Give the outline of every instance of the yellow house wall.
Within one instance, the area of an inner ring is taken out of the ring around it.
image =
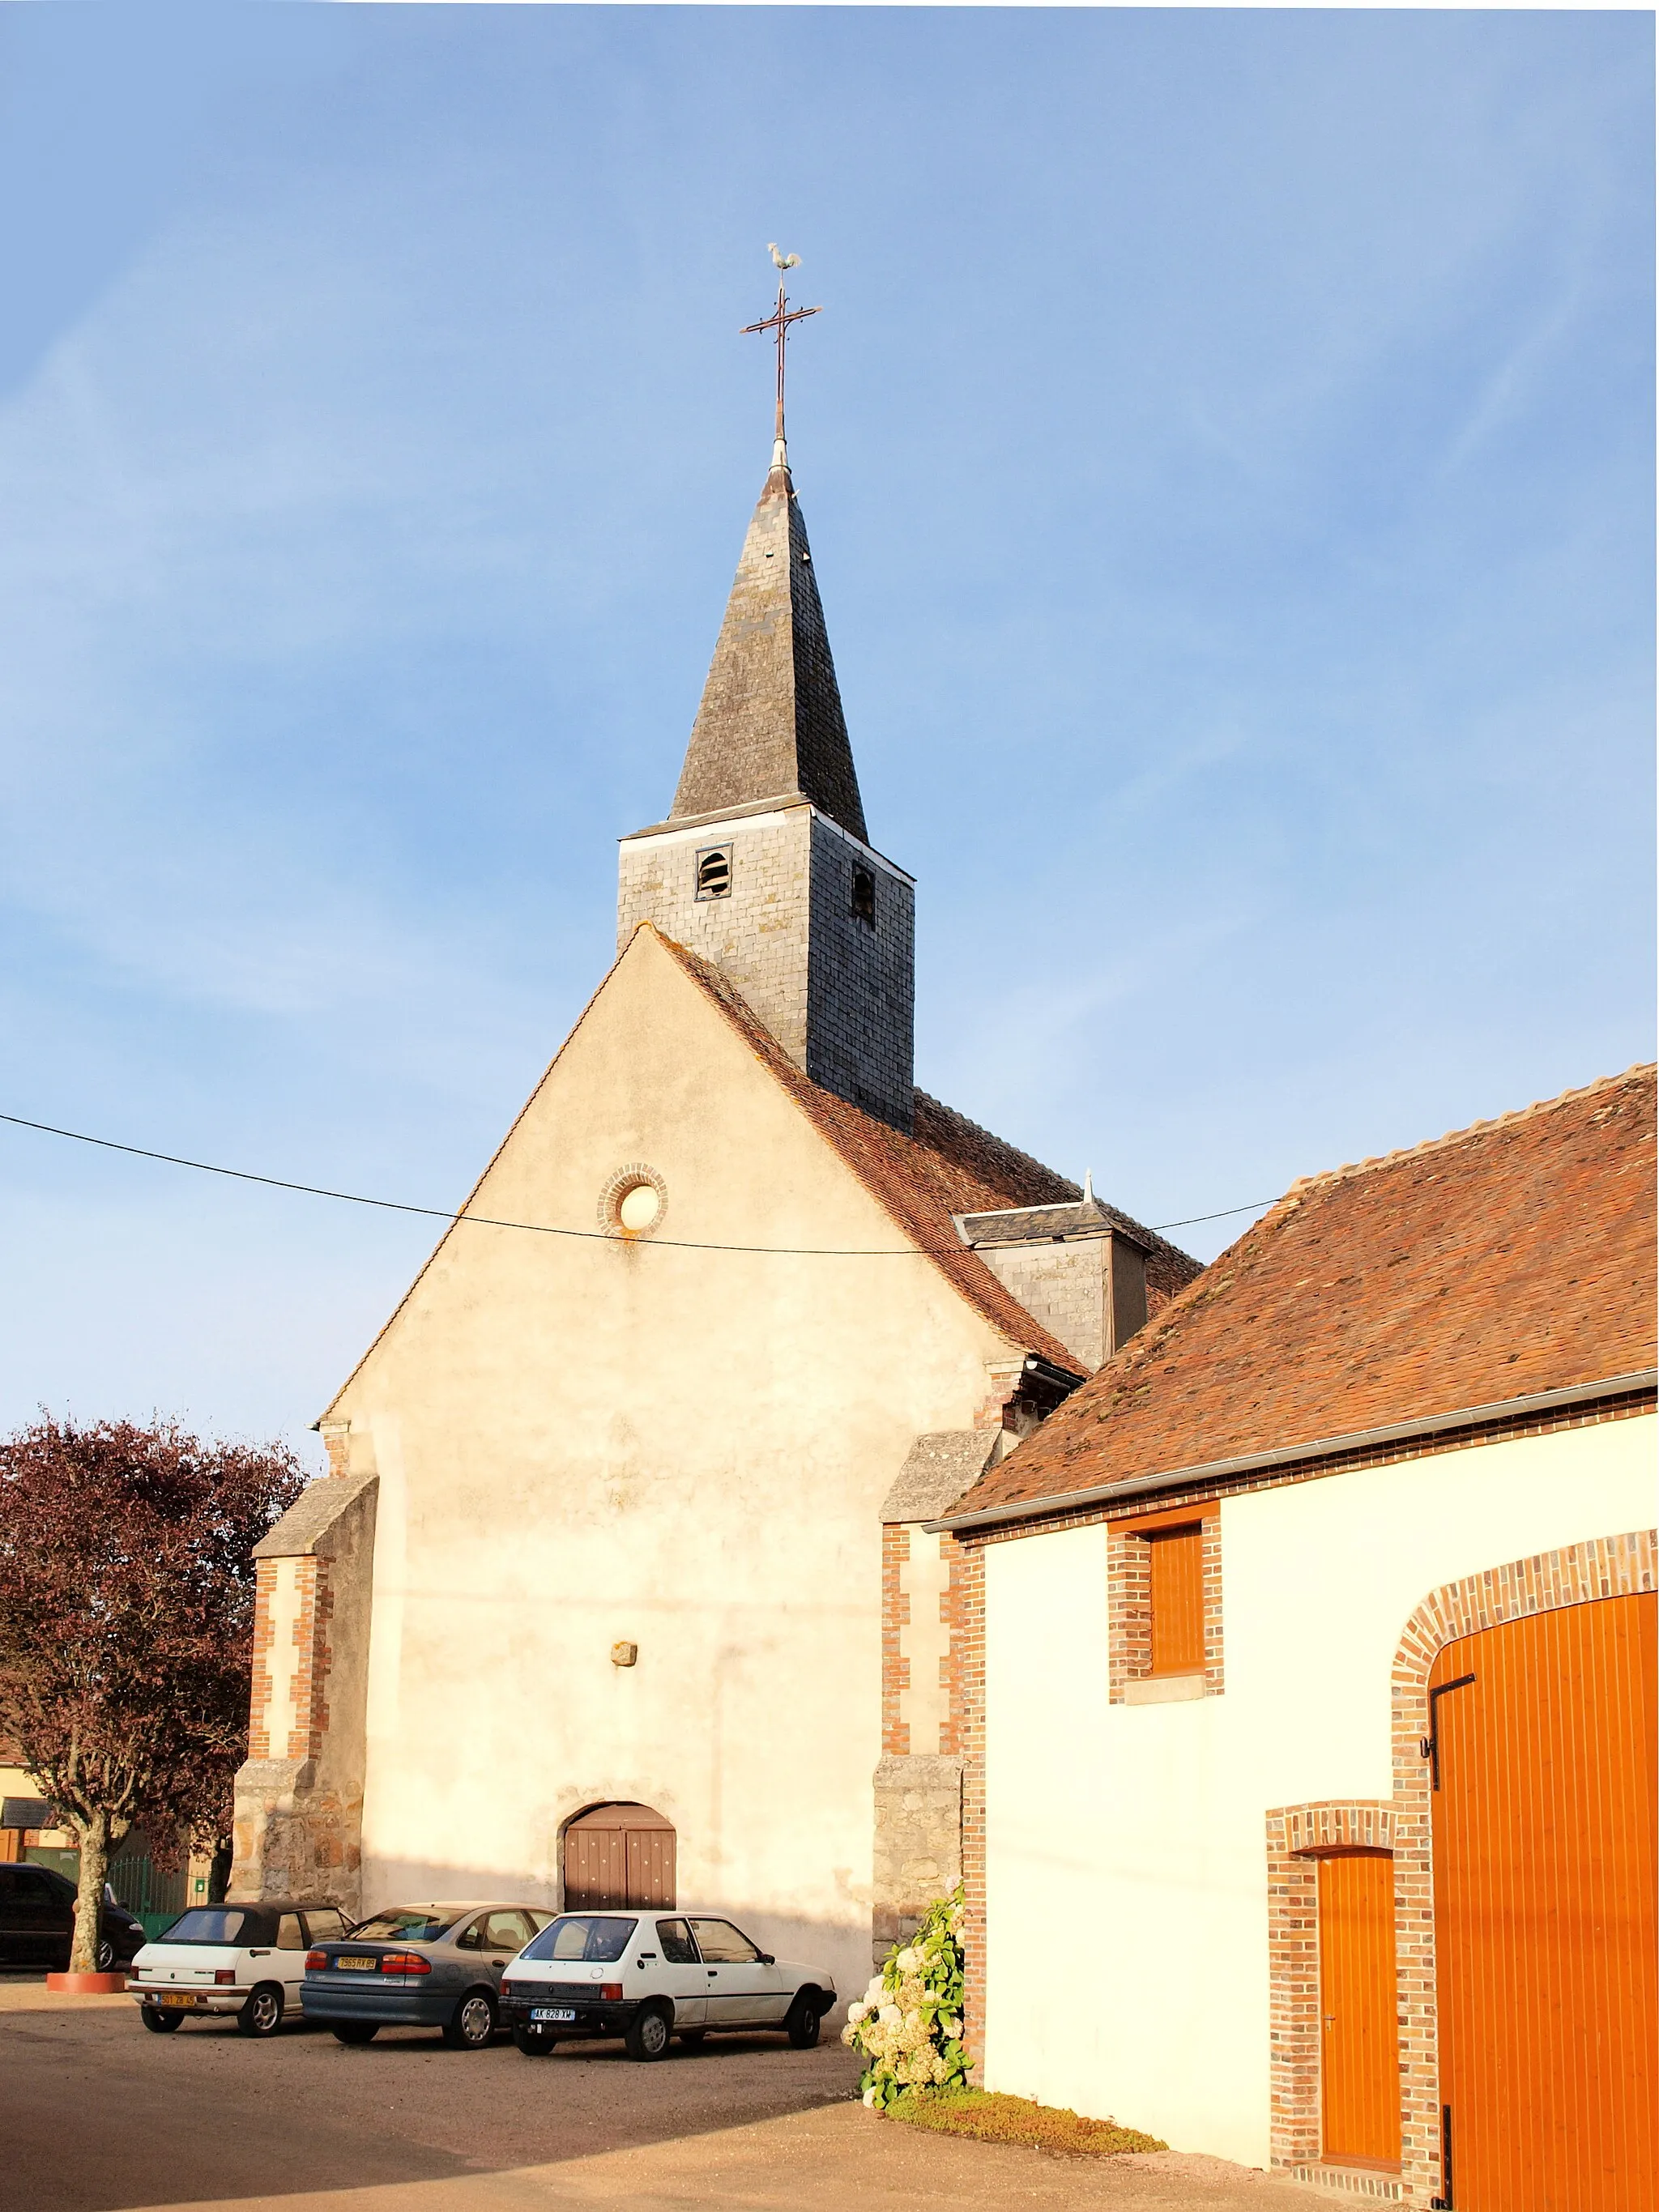
[[[1524,1557],[1651,1525],[1656,1421],[1642,1416],[1247,1492],[1220,1504],[1224,1692],[1191,1702],[1133,1706],[1108,1703],[1106,1529],[1097,1525],[991,1545],[986,1550],[987,2086],[1134,2124],[1186,2149],[1266,2166],[1269,2155],[1269,1979],[1266,1811],[1277,1805],[1391,1796],[1392,1666],[1407,1620],[1435,1588]],[[1073,1997],[1031,1969],[1060,1927],[1085,1930],[1095,1955]]]
[[[845,1993],[868,1977],[873,1772],[879,1755],[880,1504],[917,1432],[970,1426],[987,1395],[987,1367],[1012,1352],[902,1236],[735,1032],[647,931],[635,936],[471,1201],[480,1213],[597,1230],[600,1193],[619,1168],[647,1162],[667,1185],[658,1239],[635,1245],[458,1226],[329,1415],[349,1422],[352,1462],[380,1474],[368,1695],[363,1901],[504,1893],[556,1904],[562,1824],[589,1803],[636,1798],[668,1815],[678,1829],[680,1901],[726,1908],[770,1949],[831,1967]],[[892,1252],[872,1260],[676,1249],[670,1240]],[[611,1665],[617,1639],[638,1644],[635,1667]]]

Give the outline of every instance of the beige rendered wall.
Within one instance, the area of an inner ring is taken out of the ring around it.
[[[668,1195],[658,1239],[635,1245],[458,1226],[329,1416],[349,1420],[353,1466],[380,1474],[364,1827],[364,1902],[507,1892],[556,1903],[562,1826],[594,1801],[640,1799],[678,1828],[681,1900],[725,1908],[779,1954],[829,1965],[847,1990],[868,1978],[873,1775],[880,1752],[880,1504],[918,1431],[969,1427],[987,1392],[986,1365],[1010,1349],[901,1236],[742,1040],[647,931],[636,934],[474,1198],[479,1212],[597,1231],[602,1192],[618,1169],[647,1163]],[[858,1261],[673,1249],[672,1242],[875,1249],[903,1255]],[[622,1670],[608,1656],[619,1638],[638,1644],[638,1664]]]
[[[1106,1536],[1098,1526],[994,1544],[986,1550],[988,2027],[985,2085],[1146,2128],[1178,2148],[1267,2165],[1269,2007],[1265,1811],[1320,1800],[1391,1797],[1391,1668],[1408,1616],[1434,1588],[1522,1557],[1652,1525],[1655,1420],[1647,1416],[1301,1482],[1224,1501],[1220,1508],[1225,1692],[1189,1703],[1110,1706],[1107,1701]],[[1073,1972],[1065,1982],[1032,1970],[1064,1929]]]

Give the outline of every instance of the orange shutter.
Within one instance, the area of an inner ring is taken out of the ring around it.
[[[1648,2212],[1659,2197],[1655,2135],[1659,2132],[1659,1929],[1656,1929],[1656,1596],[1644,1594],[1589,1601],[1504,1624],[1447,1645],[1431,1669],[1431,1689],[1474,1677],[1435,1699],[1439,1786],[1431,1794],[1443,2109],[1449,2115],[1450,2197],[1458,2212]]]
[[[1319,1864],[1319,1928],[1322,2136],[1327,2160],[1398,2165],[1401,2154],[1401,2107],[1395,1955],[1394,1863],[1387,1854],[1368,1853],[1326,1856]]]
[[[1205,1665],[1201,1522],[1151,1534],[1145,1540],[1150,1547],[1152,1636],[1151,1671],[1154,1675],[1200,1672]]]

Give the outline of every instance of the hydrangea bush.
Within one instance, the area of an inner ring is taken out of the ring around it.
[[[933,1906],[907,1945],[895,1948],[860,2000],[849,2006],[842,2040],[867,2059],[860,2086],[866,2106],[884,2109],[910,2091],[965,2087],[969,2063],[963,2045],[963,1961],[959,1933],[964,1911],[961,1887]]]

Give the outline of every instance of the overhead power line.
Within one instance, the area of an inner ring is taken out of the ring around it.
[[[612,1232],[507,1220],[470,1212],[457,1212],[322,1187],[212,1164],[59,1127],[13,1115],[0,1113],[1,1122],[97,1147],[226,1178],[354,1205],[441,1220],[610,1243],[618,1241]],[[708,1243],[650,1237],[633,1240],[639,1244],[666,1249],[785,1256],[897,1257],[966,1249],[959,1245],[939,1248],[797,1248]],[[1152,1226],[1158,1232],[1258,1211],[1273,1203],[1271,1199]]]

